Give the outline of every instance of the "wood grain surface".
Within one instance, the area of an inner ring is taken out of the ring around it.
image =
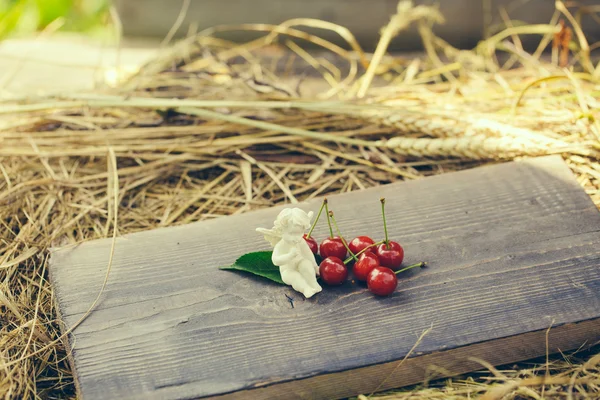
[[[179,399],[211,397],[246,398],[337,398],[415,383],[442,374],[451,375],[482,368],[468,357],[479,357],[497,365],[545,355],[545,332],[551,325],[549,351],[567,350],[600,340],[600,214],[559,157],[547,157],[468,170],[328,197],[344,235],[366,234],[378,239],[383,235],[378,198],[386,197],[390,236],[402,243],[406,252],[405,264],[427,260],[429,269],[405,272],[393,297],[375,299],[363,286],[349,282],[341,287],[329,288],[307,301],[289,288],[236,272],[217,270],[246,252],[270,248],[254,230],[257,226],[268,227],[283,206],[186,225],[132,234],[117,239],[112,271],[98,308],[69,336],[78,391],[83,399]],[[101,287],[106,272],[111,240],[105,239],[53,251],[50,270],[59,308],[67,327],[72,326],[88,309]],[[432,327],[402,368],[396,368],[425,329]],[[298,205],[306,210],[318,210],[321,199]],[[327,232],[324,222],[316,231],[316,238],[323,238]],[[286,295],[295,299],[293,309]]]

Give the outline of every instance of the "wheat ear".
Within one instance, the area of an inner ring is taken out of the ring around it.
[[[377,146],[388,148],[399,154],[416,157],[454,157],[477,160],[510,159],[521,156],[535,156],[568,152],[573,150],[565,147],[549,146],[533,141],[508,137],[489,137],[485,135],[475,135],[477,136],[461,137],[439,138],[432,139],[428,138],[419,138],[397,137],[384,141],[377,142]]]

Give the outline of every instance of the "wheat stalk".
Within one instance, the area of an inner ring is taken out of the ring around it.
[[[423,113],[403,113],[401,114],[391,114],[375,116],[371,118],[385,125],[394,127],[399,130],[399,133],[419,133],[434,137],[442,138],[457,137],[472,137],[481,135],[499,138],[503,137],[520,139],[524,139],[546,145],[561,146],[566,144],[562,141],[550,138],[540,132],[525,128],[517,127],[481,117],[460,119],[447,117],[434,116]]]
[[[477,160],[510,159],[521,156],[536,156],[568,152],[578,152],[584,150],[576,148],[549,146],[534,141],[509,137],[489,137],[482,134],[468,137],[426,138],[395,137],[386,141],[379,141],[376,145],[388,148],[399,154],[416,157],[446,157],[450,156],[459,158]]]

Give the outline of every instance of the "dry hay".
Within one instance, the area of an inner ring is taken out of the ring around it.
[[[66,94],[56,98],[6,98],[0,108],[0,222],[0,398],[63,398],[75,395],[47,273],[48,247],[246,212],[284,202],[291,203],[321,195],[345,192],[528,156],[562,154],[591,198],[600,206],[599,122],[600,67],[593,65],[591,51],[599,44],[588,44],[574,16],[558,1],[556,15],[548,25],[508,25],[470,52],[455,49],[432,33],[431,26],[442,19],[435,9],[400,2],[399,12],[383,30],[381,46],[373,56],[364,54],[348,30],[322,21],[296,20],[278,26],[252,25],[214,28],[172,46],[120,86],[89,94]],[[600,356],[593,350],[580,360],[570,354],[535,366],[520,365],[518,370],[498,370],[486,365],[486,372],[386,395],[380,398],[508,399],[571,398],[600,398]],[[423,39],[428,56],[419,58],[385,56],[386,42],[409,25],[416,25]],[[263,37],[240,46],[213,35],[227,29],[244,29],[263,32]],[[335,30],[349,45],[342,48],[302,30],[307,26]],[[520,46],[520,34],[536,34],[540,39],[539,49],[528,53]],[[561,16],[575,28],[570,41],[567,33],[558,22]],[[301,46],[308,41],[324,50],[311,54]],[[541,53],[549,47],[553,49],[549,61]]]

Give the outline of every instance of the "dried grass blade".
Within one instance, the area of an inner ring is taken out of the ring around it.
[[[9,261],[6,261],[1,264],[0,265],[0,270],[5,269],[6,269],[24,262],[35,255],[39,252],[39,248],[35,247],[31,247],[20,254],[20,255]]]

